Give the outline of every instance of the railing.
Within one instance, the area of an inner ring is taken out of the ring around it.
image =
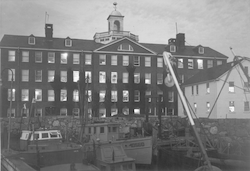
[[[139,40],[138,36],[129,32],[130,31],[117,31],[113,30],[108,32],[97,33],[94,35],[94,39],[107,37],[110,36],[127,36],[137,41]]]

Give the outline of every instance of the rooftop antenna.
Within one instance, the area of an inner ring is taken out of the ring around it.
[[[114,7],[114,8],[116,12],[116,8],[117,2],[115,2],[113,3]]]
[[[176,23],[176,34],[178,34],[177,21]]]
[[[46,11],[45,16],[45,25],[47,22],[47,17],[49,22],[49,15]]]

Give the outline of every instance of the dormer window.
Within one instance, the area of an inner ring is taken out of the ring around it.
[[[176,46],[174,45],[170,45],[170,52],[176,52]]]
[[[199,50],[199,54],[204,54],[204,47],[199,47],[198,50]]]
[[[124,44],[120,44],[118,47],[118,50],[121,51],[134,51],[132,46],[131,45],[127,43],[122,43]]]
[[[72,45],[72,41],[68,36],[65,40],[65,46],[67,47],[71,47]]]
[[[32,33],[28,39],[28,44],[33,45],[35,45],[35,38],[33,34]]]

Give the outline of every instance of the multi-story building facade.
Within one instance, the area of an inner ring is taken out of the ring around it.
[[[123,21],[124,17],[116,9],[108,16],[108,32],[96,33],[93,40],[73,39],[69,37],[61,38],[53,38],[53,24],[45,24],[45,37],[39,37],[32,35],[28,36],[6,35],[2,38],[0,46],[1,50],[1,66],[0,70],[2,78],[1,95],[1,116],[5,117],[9,111],[10,101],[12,102],[12,115],[17,117],[24,113],[33,113],[44,116],[49,115],[79,115],[80,111],[86,110],[90,115],[103,117],[118,114],[143,114],[148,113],[152,115],[157,115],[157,97],[163,96],[163,106],[164,115],[178,115],[177,100],[177,95],[174,87],[167,87],[164,83],[165,72],[162,54],[165,50],[171,52],[178,60],[177,70],[181,84],[182,83],[200,70],[223,64],[227,62],[226,56],[208,47],[200,46],[185,46],[185,34],[179,33],[175,39],[169,39],[168,44],[139,43],[139,36],[123,30]],[[85,104],[82,96],[82,90],[86,91],[88,95]],[[35,103],[31,104],[33,99],[35,99]],[[80,108],[84,105],[85,109]],[[11,81],[12,75],[14,79]]]
[[[200,72],[193,77],[186,81],[183,86],[184,92],[192,110],[197,117],[204,118],[218,118],[222,119],[229,118],[250,118],[250,112],[249,101],[250,97],[249,80],[249,71],[250,63],[248,59],[246,60],[238,60],[225,64],[221,66],[207,69]],[[179,100],[179,116],[185,116],[183,106]]]

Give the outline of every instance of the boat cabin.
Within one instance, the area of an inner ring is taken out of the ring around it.
[[[85,128],[84,133],[87,138],[88,136],[88,140],[99,142],[115,141],[116,140],[122,137],[122,133],[120,133],[120,124],[118,123],[93,123],[85,125]]]
[[[135,159],[128,157],[125,152],[121,144],[115,144],[107,143],[103,144],[99,143],[96,147],[96,164],[100,169],[102,171],[134,171],[136,170],[135,163]]]
[[[60,131],[58,130],[39,130],[33,131],[27,130],[23,130],[20,139],[20,149],[22,150],[26,150],[28,149],[28,145],[33,145],[37,142],[40,145],[53,144],[61,143],[62,141],[62,136]]]

